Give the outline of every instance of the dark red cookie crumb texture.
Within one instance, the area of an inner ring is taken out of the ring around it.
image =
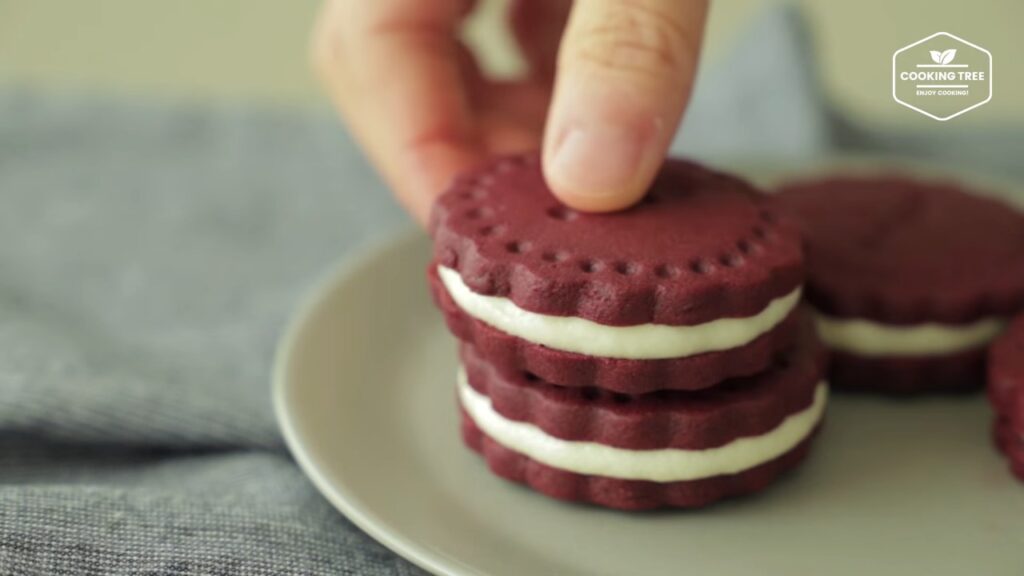
[[[529,372],[547,382],[568,387],[595,387],[628,394],[646,393],[662,389],[697,390],[713,386],[727,379],[752,375],[769,368],[777,354],[792,345],[798,332],[800,311],[796,309],[778,326],[744,346],[682,358],[640,360],[597,357],[548,348],[498,330],[464,313],[452,299],[438,277],[435,265],[430,266],[428,277],[434,301],[440,309],[451,332],[459,339],[473,344],[481,356],[504,372],[511,374]]]
[[[776,210],[775,200],[758,192],[744,181],[679,159],[668,161],[643,202],[625,211],[611,214],[590,214],[573,211],[559,203],[544,183],[536,154],[505,158],[458,179],[436,203],[430,221],[437,262],[457,270],[469,288],[477,293],[507,297],[523,309],[548,315],[577,316],[608,325],[664,324],[693,325],[724,317],[744,317],[758,313],[774,299],[789,293],[802,283],[804,274],[801,242],[795,224]]]
[[[867,318],[894,324],[909,324],[931,321],[958,324],[993,316],[1008,316],[1024,307],[1024,214],[999,201],[973,194],[956,183],[918,180],[895,175],[883,175],[872,177],[837,177],[791,184],[782,188],[778,198],[783,208],[790,210],[805,231],[808,273],[806,296],[816,308],[833,316]]]
[[[896,395],[909,395],[925,393],[960,393],[981,390],[985,381],[985,349],[977,349],[951,355],[922,357],[890,357],[868,358],[833,350],[828,380],[834,389],[847,391],[858,391]]]
[[[808,408],[813,402],[817,386],[824,376],[826,356],[809,321],[803,321],[799,344],[779,357],[768,372],[750,378],[730,380],[708,389],[694,392],[663,391],[633,396],[590,388],[567,388],[546,383],[530,373],[501,374],[489,364],[468,344],[461,345],[460,355],[470,386],[489,398],[495,410],[507,419],[534,424],[552,436],[571,441],[590,441],[626,449],[640,450],[665,448],[706,449],[724,445],[738,438],[761,435],[777,427],[787,417]]]
[[[994,430],[997,446],[1008,458],[1013,472],[1024,482],[1024,316],[1019,316],[990,348],[988,371],[988,395],[995,414]]]
[[[805,457],[809,451],[813,435],[779,457],[756,467],[731,475],[723,475],[699,480],[661,483],[584,475],[557,469],[535,461],[496,442],[483,433],[463,411],[461,429],[464,442],[472,449],[482,455],[492,472],[499,476],[524,485],[555,499],[574,502],[581,502],[622,510],[645,510],[670,507],[679,508],[695,508],[707,506],[725,498],[743,496],[763,490],[785,472],[797,466]]]

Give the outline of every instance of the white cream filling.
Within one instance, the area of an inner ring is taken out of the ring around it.
[[[507,298],[477,294],[468,288],[456,270],[438,265],[439,275],[448,292],[459,307],[469,315],[504,332],[550,348],[594,356],[631,359],[677,358],[743,346],[769,331],[785,319],[800,300],[800,288],[772,301],[758,315],[742,318],[723,318],[696,325],[680,326],[649,324],[626,326],[609,326],[578,317],[551,316],[524,310]]]
[[[924,356],[949,354],[985,346],[1005,327],[1006,321],[999,318],[989,318],[963,325],[950,325],[935,323],[926,323],[905,326],[885,324],[863,319],[842,319],[816,312],[815,316],[818,332],[824,342],[831,348],[867,357]]]
[[[666,482],[694,480],[744,471],[779,457],[807,438],[821,419],[827,400],[828,392],[826,382],[819,382],[811,406],[786,418],[779,426],[759,436],[738,438],[722,446],[701,450],[675,449],[631,450],[585,441],[569,441],[550,436],[534,424],[509,420],[495,411],[489,398],[479,393],[468,384],[464,370],[460,369],[457,377],[459,397],[468,415],[487,436],[505,447],[551,467],[576,473],[622,479]]]

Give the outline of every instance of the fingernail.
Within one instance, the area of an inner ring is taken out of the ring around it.
[[[578,195],[605,196],[619,193],[620,188],[631,183],[640,165],[648,143],[640,132],[623,126],[606,124],[570,128],[556,145],[548,175],[563,190],[569,190]]]

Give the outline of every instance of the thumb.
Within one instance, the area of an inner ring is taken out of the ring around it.
[[[576,0],[560,49],[554,92],[544,139],[543,162],[545,176],[555,195],[572,208],[590,211],[611,211],[629,207],[644,195],[665,157],[692,89],[707,8],[707,0]]]

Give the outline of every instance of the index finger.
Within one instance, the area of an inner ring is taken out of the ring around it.
[[[456,28],[471,4],[466,0],[389,0],[359,1],[333,0],[325,4],[314,38],[314,59],[338,109],[373,162],[400,199],[420,222],[425,222],[434,199],[454,175],[481,160],[467,95],[464,90]]]

